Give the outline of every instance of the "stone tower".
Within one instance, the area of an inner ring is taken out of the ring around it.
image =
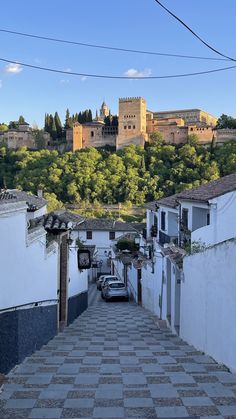
[[[82,140],[83,134],[83,129],[82,125],[77,122],[73,124],[73,136],[72,147],[72,151],[74,152],[77,150],[81,150],[79,149],[83,148],[83,144]]]
[[[100,109],[100,119],[105,120],[103,119],[107,116],[109,116],[109,109],[105,102],[103,100],[103,102]]]
[[[146,101],[141,97],[130,97],[126,98],[119,98],[119,121],[117,141],[116,148],[119,149],[131,144],[144,146],[145,141],[147,140],[146,127]]]

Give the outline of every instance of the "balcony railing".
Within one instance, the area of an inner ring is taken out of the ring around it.
[[[151,230],[151,237],[157,237],[157,226],[156,225],[152,225]]]
[[[176,246],[178,243],[178,236],[170,236],[160,231],[159,232],[159,242],[162,246],[166,243],[174,243]]]

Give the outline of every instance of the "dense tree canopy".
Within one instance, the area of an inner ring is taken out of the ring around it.
[[[222,114],[218,120],[217,122],[216,129],[236,129],[236,119],[231,116],[227,116],[229,115]]]
[[[43,149],[38,151],[29,151],[25,148],[14,150],[8,150],[4,145],[0,149],[0,187],[17,188],[36,193],[38,189],[42,189],[49,200],[52,208],[68,203],[77,203],[82,205],[86,202],[95,204],[102,203],[112,204],[120,202],[130,202],[137,205],[199,185],[222,176],[236,171],[236,142],[231,142],[209,149],[198,144],[195,138],[190,138],[185,145],[173,145],[164,143],[160,138],[156,138],[144,149],[135,145],[128,146],[116,152],[91,148],[78,151],[74,154],[70,152],[63,154]]]

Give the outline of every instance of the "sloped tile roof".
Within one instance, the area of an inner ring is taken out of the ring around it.
[[[85,219],[68,211],[59,210],[59,211],[52,212],[36,218],[30,221],[31,227],[32,228],[34,228],[39,226],[43,226],[48,232],[52,232],[65,231],[75,227]]]
[[[155,211],[156,206],[165,206],[175,208],[178,206],[179,201],[184,200],[203,202],[208,202],[209,200],[225,194],[229,192],[236,191],[236,173],[225,176],[216,180],[211,181],[198,187],[183,191],[179,193],[163,198],[159,200],[148,203],[144,206]]]
[[[6,189],[8,190],[0,190],[0,203],[15,202],[25,201],[28,206],[28,211],[34,211],[39,209],[47,205],[47,201],[43,198],[41,198],[37,196],[24,191],[19,190],[15,189],[9,190],[11,189]]]
[[[128,231],[132,232],[137,231],[141,231],[145,227],[145,223],[128,223],[117,221],[112,219],[98,218],[86,218],[82,223],[77,226],[76,227],[77,230],[104,231],[124,231],[124,232]]]
[[[184,191],[178,194],[178,199],[190,200],[205,201],[212,199],[225,194],[229,192],[236,191],[236,173],[228,175],[221,178],[200,186],[199,187]]]
[[[169,196],[156,201],[157,202],[155,202],[157,206],[161,206],[160,205],[169,207],[174,208],[176,208],[178,204],[178,200],[179,194],[176,194]]]

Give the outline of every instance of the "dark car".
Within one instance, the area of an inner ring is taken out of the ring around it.
[[[111,300],[112,299],[118,299],[116,298],[122,299],[120,298],[127,300],[128,302],[129,298],[128,289],[122,281],[109,281],[106,286],[102,289],[104,299],[107,301]]]

